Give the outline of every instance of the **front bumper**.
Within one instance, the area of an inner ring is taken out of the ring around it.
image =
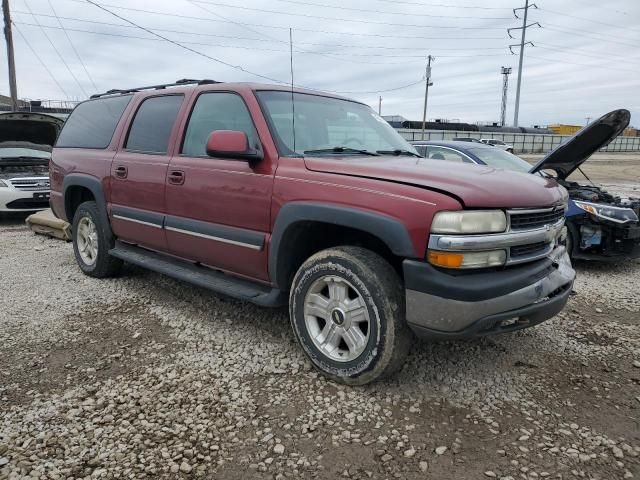
[[[24,212],[40,210],[49,208],[49,192],[45,190],[35,192],[27,190],[23,191],[16,189],[5,187],[0,187],[0,212],[17,212],[24,211]],[[42,198],[34,198],[34,195],[36,195]]]
[[[405,260],[403,264],[406,289],[406,316],[409,327],[421,338],[464,338],[513,331],[535,325],[554,316],[564,308],[570,294],[575,276],[570,260],[563,246],[557,246],[545,259],[499,271],[475,273],[445,273],[424,262]]]

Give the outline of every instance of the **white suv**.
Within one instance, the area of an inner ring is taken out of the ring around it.
[[[55,141],[63,123],[62,119],[48,115],[25,112],[11,112],[0,114],[0,212],[29,211],[34,211],[48,208],[50,191],[48,167],[52,146]]]

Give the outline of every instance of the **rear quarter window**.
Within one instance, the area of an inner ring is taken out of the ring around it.
[[[132,96],[123,96],[102,98],[81,103],[72,112],[64,125],[56,143],[56,147],[84,148],[93,149],[105,149],[110,143],[117,125]]]

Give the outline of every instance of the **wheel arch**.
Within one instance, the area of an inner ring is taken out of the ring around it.
[[[345,206],[304,202],[289,203],[281,208],[276,219],[271,237],[269,255],[269,272],[272,282],[283,291],[287,291],[292,279],[300,265],[311,255],[322,249],[356,242],[360,243],[387,258],[412,258],[416,256],[410,236],[406,228],[398,219],[382,214]]]
[[[100,182],[97,178],[86,175],[73,174],[65,176],[63,183],[63,187],[64,209],[67,220],[72,223],[75,212],[80,204],[86,201],[95,201],[98,207],[101,219],[106,227],[110,229],[110,225],[108,219],[105,196]]]

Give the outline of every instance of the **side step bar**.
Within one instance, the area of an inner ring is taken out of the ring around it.
[[[278,307],[288,304],[288,299],[286,293],[270,287],[228,275],[212,269],[154,252],[132,245],[117,241],[115,247],[109,251],[109,254],[124,261],[171,277],[222,294],[241,300],[248,301],[261,306],[270,307]]]

